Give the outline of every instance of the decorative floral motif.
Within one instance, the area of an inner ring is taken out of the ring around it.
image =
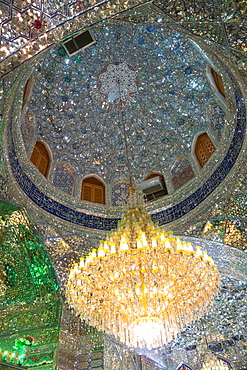
[[[99,78],[99,89],[104,101],[111,102],[124,103],[130,100],[137,92],[137,73],[131,66],[124,62],[118,63],[112,63],[108,64],[106,68],[100,73]]]

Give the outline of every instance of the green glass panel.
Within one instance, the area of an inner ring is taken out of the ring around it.
[[[0,326],[0,360],[16,365],[21,364],[34,369],[52,369],[56,366],[55,353],[58,343],[61,313],[61,301],[59,284],[50,260],[40,236],[23,208],[0,200]]]

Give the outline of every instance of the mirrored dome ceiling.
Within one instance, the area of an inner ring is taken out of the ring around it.
[[[49,144],[55,162],[66,162],[71,164],[79,175],[96,174],[110,182],[129,174],[128,164],[136,182],[140,182],[149,171],[158,171],[164,173],[175,161],[177,157],[189,158],[194,135],[201,131],[211,132],[219,141],[225,121],[225,113],[214,94],[206,73],[208,60],[193,41],[175,31],[166,29],[161,25],[138,25],[126,22],[105,23],[91,30],[96,43],[81,51],[75,56],[68,57],[62,46],[57,46],[46,53],[35,71],[35,82],[29,107],[35,118],[36,126],[36,136]]]

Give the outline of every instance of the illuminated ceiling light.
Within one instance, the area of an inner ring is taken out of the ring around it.
[[[116,339],[130,347],[145,348],[157,348],[171,341],[181,330],[185,325],[202,316],[206,309],[212,302],[219,283],[219,273],[212,259],[197,246],[196,252],[190,243],[182,242],[180,238],[176,237],[154,224],[146,211],[141,207],[135,205],[124,213],[117,229],[107,236],[106,241],[100,243],[98,251],[94,250],[71,269],[67,286],[68,300],[78,314],[90,325],[105,333],[114,335]]]

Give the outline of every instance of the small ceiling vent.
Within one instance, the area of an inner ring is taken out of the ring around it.
[[[96,42],[91,33],[89,30],[88,30],[84,32],[79,34],[80,35],[73,36],[63,41],[62,44],[66,51],[69,56],[73,55],[77,53],[81,50],[95,43],[97,43]]]
[[[147,195],[156,193],[162,190],[163,190],[163,185],[159,176],[157,176],[150,179],[144,181],[139,184],[138,184],[137,188],[141,190]]]

